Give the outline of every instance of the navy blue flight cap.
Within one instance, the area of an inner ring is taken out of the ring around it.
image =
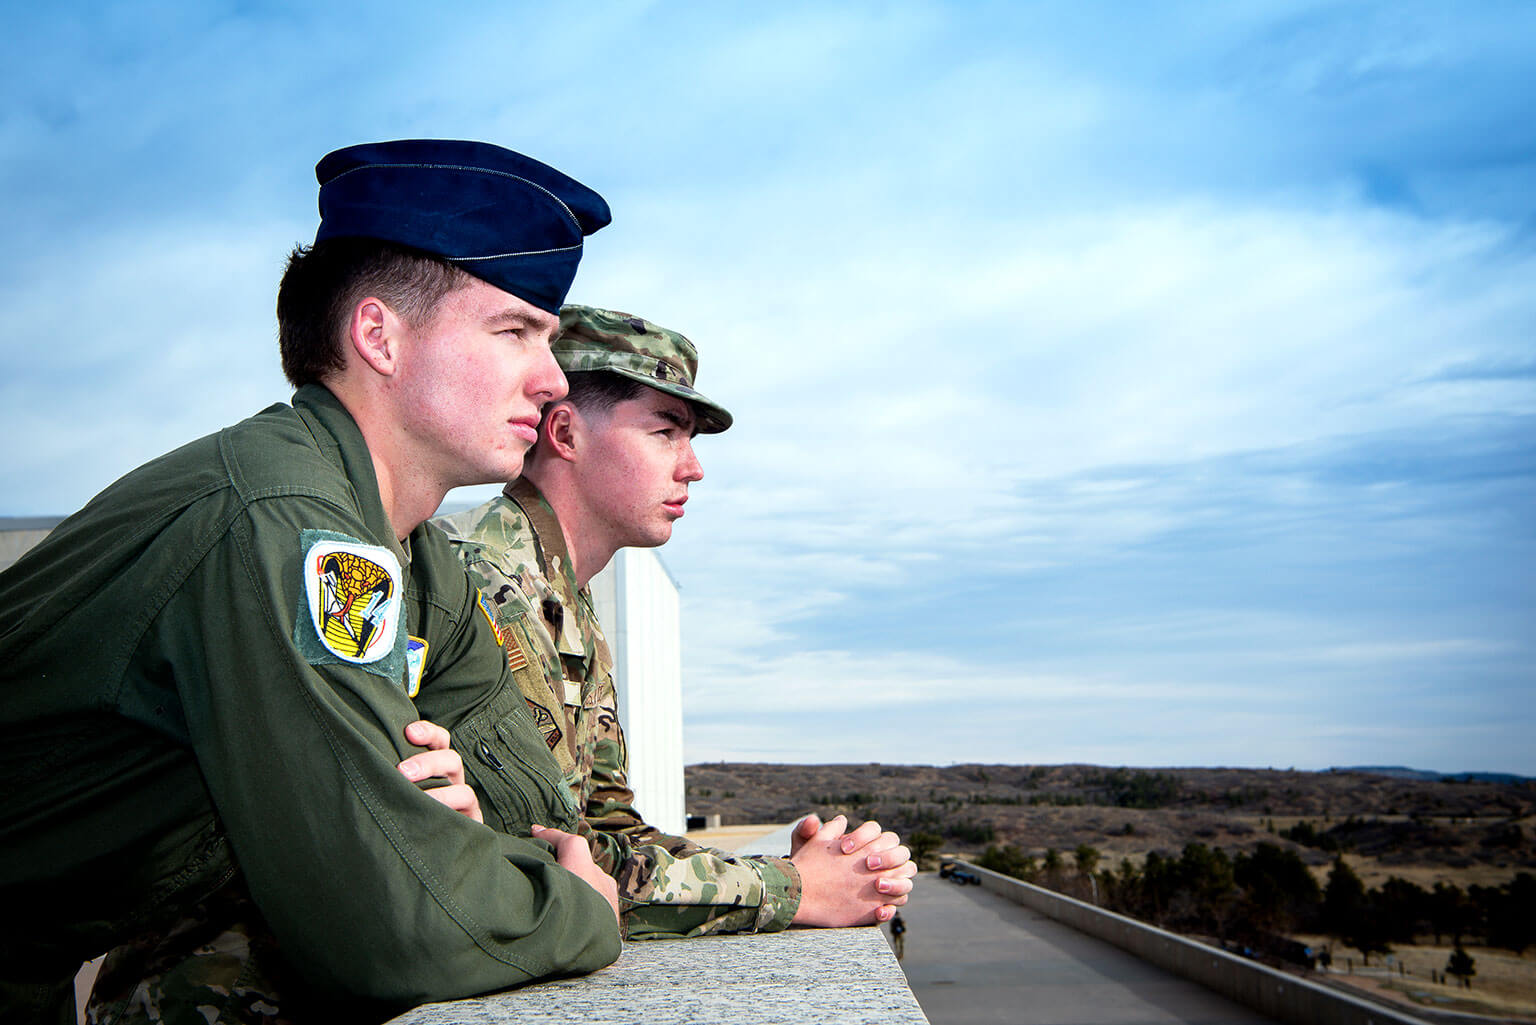
[[[549,166],[502,147],[480,142],[444,140],[400,140],[347,147],[328,154],[316,165],[321,221],[315,240],[363,236],[431,254],[550,313],[558,314],[579,264],[583,238],[611,222],[609,207],[599,194]]]

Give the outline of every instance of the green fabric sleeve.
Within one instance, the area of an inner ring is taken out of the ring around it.
[[[404,726],[421,716],[399,680],[342,662],[313,665],[295,645],[296,614],[303,606],[299,534],[313,527],[349,531],[334,505],[290,501],[250,506],[168,602],[156,622],[154,650],[175,662],[163,668],[176,680],[196,756],[254,899],[297,970],[321,993],[391,1009],[504,988],[545,976],[592,971],[616,959],[620,940],[607,902],[584,882],[556,865],[546,844],[494,831],[439,804],[403,777],[395,764],[416,751],[404,740]],[[476,686],[490,696],[509,687],[507,665],[465,582],[464,603],[437,611],[423,687]],[[498,758],[533,815],[546,783]],[[487,735],[521,729],[525,719],[494,716],[479,726]]]

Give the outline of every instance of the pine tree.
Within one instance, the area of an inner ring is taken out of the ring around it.
[[[1331,870],[1323,895],[1323,922],[1328,933],[1341,939],[1354,929],[1356,923],[1366,904],[1365,888],[1362,882],[1340,855],[1336,859]]]
[[[1464,987],[1470,988],[1470,978],[1476,974],[1475,967],[1475,960],[1463,949],[1461,945],[1457,944],[1447,963],[1445,971],[1449,975],[1457,976],[1461,981]]]

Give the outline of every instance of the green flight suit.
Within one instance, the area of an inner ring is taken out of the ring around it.
[[[473,580],[491,600],[507,634],[509,658],[521,662],[530,639],[537,645],[542,677],[517,676],[536,720],[591,828],[595,860],[617,880],[626,937],[633,939],[677,938],[721,933],[784,930],[792,921],[802,897],[800,872],[785,858],[731,855],[663,832],[646,823],[634,806],[635,797],[627,782],[628,758],[618,714],[611,653],[599,626],[588,589],[577,587],[563,532],[552,508],[531,482],[523,478],[507,486],[503,495],[477,508],[435,521],[448,535]],[[527,638],[524,610],[531,604],[541,610],[545,629]]]
[[[312,384],[281,405],[146,464],[109,487],[0,577],[0,721],[6,726],[0,768],[7,782],[0,831],[0,1019],[41,1020],[69,1015],[68,981],[83,960],[184,919],[193,910],[248,890],[308,999],[351,1015],[380,1018],[416,1004],[500,989],[546,976],[591,971],[614,961],[621,945],[610,907],[588,884],[557,866],[546,844],[517,836],[533,821],[574,830],[578,820],[557,767],[532,722],[488,611],[440,533],[424,524],[400,544],[384,512],[370,455],[353,419],[329,391]],[[482,826],[434,801],[395,768],[412,753],[402,729],[419,717],[451,727],[487,822]]]

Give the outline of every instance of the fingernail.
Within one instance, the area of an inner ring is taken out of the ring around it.
[[[883,867],[883,862],[879,855],[871,855],[867,862],[867,866],[872,870],[877,870]]]
[[[400,770],[408,779],[415,780],[421,777],[421,769],[414,763],[408,762],[400,765]]]
[[[877,882],[877,890],[883,893],[887,893],[891,891],[892,887],[890,883],[886,880],[882,879]]]
[[[853,843],[851,839],[844,839],[841,844],[841,847],[844,854],[852,853],[854,847]]]

